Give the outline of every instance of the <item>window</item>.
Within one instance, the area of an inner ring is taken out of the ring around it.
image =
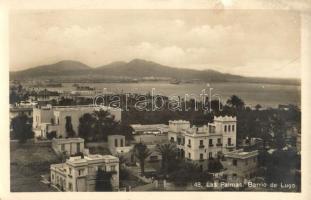
[[[124,146],[123,141],[123,139],[121,139],[120,142],[120,146],[123,147]]]
[[[77,143],[77,152],[80,152],[80,143]]]
[[[218,144],[221,144],[221,138],[218,138],[217,141]]]
[[[118,141],[119,140],[115,139],[115,147],[118,147]]]
[[[79,176],[83,175],[84,173],[84,169],[80,169],[78,172]]]
[[[227,126],[225,124],[224,128],[224,132],[227,132]]]
[[[228,125],[228,132],[231,132],[231,127],[232,126]]]
[[[235,158],[232,162],[233,166],[237,166],[237,160]]]
[[[209,139],[209,146],[213,146],[213,140],[211,139]]]
[[[179,146],[181,143],[181,138],[177,138],[177,142]]]
[[[52,174],[52,180],[54,180],[54,174]]]
[[[188,139],[188,147],[191,147],[191,141],[192,140]]]
[[[201,160],[205,159],[203,158],[203,154],[201,152],[200,156],[200,160]]]
[[[228,138],[228,144],[230,147],[231,143],[231,138]]]
[[[209,152],[209,158],[213,158],[212,152]]]
[[[72,191],[72,183],[68,183],[69,192],[70,191]]]
[[[235,127],[236,126],[232,125],[232,131],[235,131]]]
[[[65,144],[61,144],[61,151],[65,151]]]
[[[191,153],[188,153],[188,158],[191,159]]]
[[[170,140],[172,142],[174,142],[174,137],[171,137]]]
[[[69,167],[69,173],[71,176],[72,171],[71,167],[70,169]]]
[[[116,166],[114,165],[111,166],[111,171],[116,171]]]
[[[200,146],[203,146],[203,140],[200,140]]]

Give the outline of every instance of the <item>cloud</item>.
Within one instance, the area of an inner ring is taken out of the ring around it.
[[[210,68],[230,73],[243,74],[256,74],[256,70],[260,69],[265,70],[265,74],[274,74],[279,71],[273,67],[280,65],[287,60],[299,56],[300,52],[299,15],[274,12],[258,11],[229,11],[218,13],[189,10],[185,11],[147,10],[138,11],[122,10],[108,11],[53,11],[29,12],[25,14],[13,14],[10,18],[10,60],[12,68],[19,69],[56,62],[63,59],[71,59],[78,60],[92,66],[98,66],[120,60],[128,61],[134,58],[142,58],[163,64],[177,67],[201,69]],[[284,67],[282,73],[292,77],[298,74],[290,72],[290,68]]]

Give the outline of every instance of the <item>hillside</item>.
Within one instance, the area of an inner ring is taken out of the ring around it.
[[[128,62],[119,61],[94,68],[77,61],[61,61],[55,64],[39,66],[21,71],[13,72],[10,73],[10,78],[16,80],[38,78],[36,79],[48,78],[58,80],[72,80],[70,81],[78,80],[82,81],[84,80],[105,81],[123,79],[141,79],[145,77],[155,77],[182,80],[180,81],[198,80],[208,82],[252,82],[259,83],[257,82],[280,84],[286,83],[295,84],[300,84],[300,81],[292,79],[282,79],[260,78],[246,77],[224,73],[213,70],[197,70],[181,68],[177,68],[163,65],[150,61],[139,59],[135,59]]]
[[[89,71],[93,69],[89,66],[77,61],[65,60],[55,63],[56,64],[44,65],[35,67],[20,71],[14,72],[10,72],[10,77],[14,79],[24,79],[35,78],[51,76],[58,76],[67,75],[69,76],[81,74],[85,73],[89,73]]]

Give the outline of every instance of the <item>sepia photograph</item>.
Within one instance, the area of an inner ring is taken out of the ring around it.
[[[8,125],[9,177],[9,193],[62,192],[219,192],[301,193],[302,189],[302,102],[302,77],[303,19],[300,11],[290,9],[227,9],[236,1],[214,0],[213,9],[109,9],[105,8],[91,9],[9,9],[8,14],[8,38],[9,85],[8,89],[9,117]]]

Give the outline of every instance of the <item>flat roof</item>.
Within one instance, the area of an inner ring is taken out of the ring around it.
[[[240,159],[246,159],[252,157],[254,157],[258,155],[258,151],[257,150],[249,152],[246,152],[242,150],[235,150],[237,151],[233,151],[231,152],[225,153],[225,157]]]
[[[136,131],[147,131],[154,130],[167,129],[167,132],[169,127],[170,126],[163,124],[150,124],[146,125],[138,124],[133,124],[129,126],[134,129]]]

